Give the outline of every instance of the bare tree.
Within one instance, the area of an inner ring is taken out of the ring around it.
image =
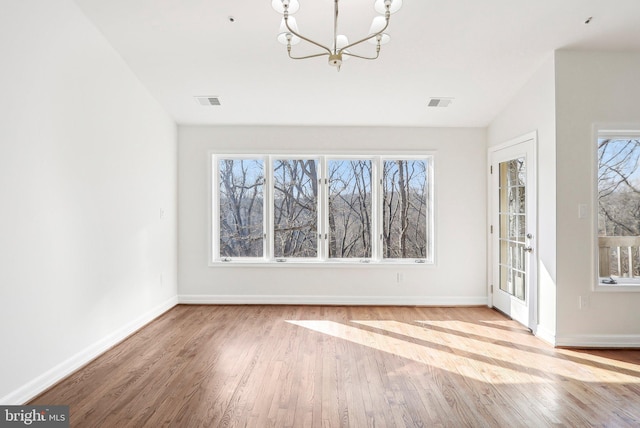
[[[640,175],[638,169],[640,158],[640,139],[598,139],[598,236],[640,236]],[[640,276],[640,255],[637,250],[630,247],[622,248],[613,247],[608,249],[610,270],[600,274]],[[601,248],[599,255],[605,254]],[[633,270],[629,263],[632,259]]]
[[[600,139],[598,146],[598,184],[599,234],[607,236],[635,236],[640,235],[640,183],[636,171],[640,157],[640,139]]]
[[[220,198],[220,255],[224,257],[251,257],[262,256],[263,250],[263,194],[264,176],[262,162],[254,160],[222,159],[219,164]]]
[[[329,258],[366,258],[371,257],[372,251],[371,240],[372,236],[371,223],[371,161],[365,160],[337,160],[329,162],[329,211],[328,215],[330,236],[329,245]]]
[[[287,159],[283,160],[276,160],[274,164],[274,213],[275,253],[276,257],[315,257],[317,253],[317,212],[318,190],[317,163],[315,159]]]
[[[274,226],[273,244],[275,257],[316,257],[318,253],[318,207],[319,185],[317,159],[278,159],[273,162],[273,203],[272,210]],[[264,168],[263,161],[258,159],[223,159],[219,161],[220,257],[259,257],[263,255],[264,241]],[[383,162],[383,249],[385,258],[425,258],[428,250],[426,221],[429,210],[428,203],[427,161],[422,160],[391,160]],[[329,200],[327,216],[329,229],[329,258],[370,258],[373,252],[372,160],[329,160]]]
[[[384,257],[389,258],[426,258],[426,244],[427,240],[426,233],[427,172],[427,163],[422,160],[398,160],[394,161],[385,161],[383,173],[383,223]]]

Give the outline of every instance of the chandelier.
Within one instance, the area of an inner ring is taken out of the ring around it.
[[[338,9],[339,0],[334,0],[334,18],[333,39],[331,47],[327,47],[300,34],[294,17],[290,16],[299,9],[299,0],[272,0],[272,7],[279,13],[283,15],[279,33],[277,38],[280,43],[286,45],[288,54],[291,59],[305,59],[324,56],[328,56],[329,65],[335,66],[339,72],[343,60],[353,57],[368,60],[374,60],[378,58],[381,45],[389,42],[390,36],[384,32],[389,25],[390,15],[398,11],[402,5],[402,0],[375,0],[374,5],[375,10],[382,15],[376,16],[373,20],[368,35],[358,41],[350,43],[345,35],[338,35]],[[295,56],[291,54],[292,46],[299,43],[303,41],[321,48],[322,52],[304,56]],[[354,54],[349,49],[367,41],[376,45],[375,55],[365,56]]]

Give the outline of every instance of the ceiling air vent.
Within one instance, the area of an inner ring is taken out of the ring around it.
[[[451,103],[453,99],[454,98],[430,98],[429,100],[428,107],[448,107]]]
[[[219,106],[221,105],[220,100],[218,96],[197,96],[195,97],[199,104],[203,106]]]

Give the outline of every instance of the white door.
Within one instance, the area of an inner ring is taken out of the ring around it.
[[[492,306],[534,331],[536,323],[536,298],[537,294],[536,277],[536,182],[535,135],[532,134],[513,141],[509,144],[490,150],[491,174],[490,194],[491,218],[492,275],[490,287]]]

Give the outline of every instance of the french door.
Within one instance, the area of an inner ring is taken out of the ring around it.
[[[492,249],[491,276],[491,302],[493,306],[534,331],[536,323],[536,244],[536,180],[535,135],[531,134],[490,151],[491,173],[490,195],[491,217],[491,245]]]

